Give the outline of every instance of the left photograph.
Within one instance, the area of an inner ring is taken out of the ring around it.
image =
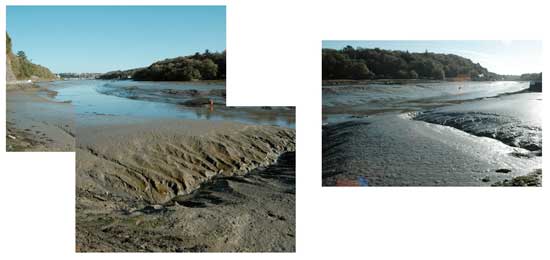
[[[6,35],[7,77],[7,117],[6,151],[76,151],[76,252],[295,252],[295,107],[226,107],[226,6],[8,6]]]

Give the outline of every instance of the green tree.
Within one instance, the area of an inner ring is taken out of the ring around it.
[[[201,79],[206,80],[211,80],[216,79],[217,74],[218,70],[218,66],[210,59],[206,59],[201,61],[198,65],[198,71],[199,69],[201,75]]]
[[[371,73],[371,78],[403,78],[444,79],[461,75],[477,75],[471,79],[488,80],[492,80],[498,77],[496,73],[491,73],[485,68],[478,64],[457,55],[432,53],[427,50],[419,53],[411,53],[407,51],[393,51],[376,48],[372,49],[358,48],[354,48],[349,45],[339,50],[326,48],[322,50],[322,71],[323,79],[342,79],[357,78],[361,73],[363,69],[357,63],[365,65]],[[481,74],[486,75],[483,77],[477,77]]]
[[[179,57],[156,62],[152,64],[149,67],[125,71],[132,74],[134,80],[172,81],[205,80],[225,79],[226,63],[226,52],[212,52],[207,50],[202,54],[198,52],[192,55],[183,57]],[[102,79],[108,79],[111,77],[110,73],[106,73],[98,77]]]
[[[348,77],[352,79],[357,79],[355,80],[362,79],[368,79],[372,77],[374,75],[369,70],[365,64],[360,62],[353,62],[348,69],[349,73]]]
[[[24,51],[18,51],[17,54],[17,56],[23,60],[27,60],[27,57]]]

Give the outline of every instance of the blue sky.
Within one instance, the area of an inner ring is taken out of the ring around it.
[[[208,49],[212,51],[223,51],[226,47],[226,11],[224,6],[26,6],[7,6],[7,31],[12,39],[14,53],[22,49],[34,63],[43,65],[55,72],[101,72],[147,66],[154,62],[162,59],[188,55]]]
[[[393,50],[407,50],[410,52],[423,52],[426,50],[437,53],[450,53],[465,57],[470,59],[474,62],[479,63],[490,71],[500,74],[518,74],[536,72],[542,72],[543,68],[542,45],[542,41],[323,41],[323,48],[334,48],[339,49],[349,45],[355,47],[388,49]]]

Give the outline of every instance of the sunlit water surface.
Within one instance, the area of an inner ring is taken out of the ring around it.
[[[201,91],[222,90],[226,87],[222,84],[200,84],[173,82],[147,82],[125,81],[83,80],[74,80],[70,81],[59,81],[42,83],[40,84],[58,92],[54,99],[58,101],[70,101],[74,107],[78,122],[88,122],[96,120],[100,116],[116,116],[120,119],[129,120],[137,120],[150,118],[163,119],[222,120],[254,124],[273,125],[294,128],[294,116],[289,116],[292,112],[287,111],[278,116],[275,111],[268,114],[260,108],[254,109],[241,109],[237,108],[227,109],[215,109],[211,111],[206,107],[188,107],[181,105],[174,101],[177,97],[166,99],[156,99],[152,95],[162,90],[189,90],[196,89]],[[118,88],[124,90],[130,87],[142,89],[139,98],[124,95],[125,91],[112,91]],[[189,98],[182,97],[182,102]],[[103,122],[106,120],[97,120]]]

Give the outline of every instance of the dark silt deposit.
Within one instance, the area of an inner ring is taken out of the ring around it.
[[[125,98],[143,100],[148,101],[187,105],[191,106],[204,105],[208,105],[210,100],[219,105],[225,105],[225,86],[222,84],[201,85],[199,86],[190,84],[186,85],[184,84],[160,85],[157,83],[150,83],[127,81],[115,81],[117,82],[99,84],[97,88],[97,92],[107,95],[111,95]],[[202,102],[198,102],[198,100],[206,100]]]
[[[493,138],[501,141],[511,146],[523,148],[532,151],[542,150],[542,142],[541,138],[542,132],[540,127],[522,124],[520,120],[506,116],[477,112],[451,113],[435,112],[427,112],[419,115],[414,119],[453,127],[478,136],[483,136]]]
[[[542,99],[541,94],[536,94],[521,94],[477,101],[431,110],[417,115],[414,119],[453,127],[477,136],[482,136],[497,139],[510,146],[519,147],[532,151],[542,151],[542,128],[541,123]]]
[[[541,116],[542,106],[542,93],[519,93],[530,85],[522,82],[470,83],[463,82],[455,100],[449,92],[460,83],[440,83],[440,88],[433,84],[422,90],[411,91],[404,86],[391,86],[386,90],[379,86],[354,86],[345,89],[344,93],[354,89],[361,89],[360,93],[344,94],[339,90],[336,95],[324,90],[323,99],[332,101],[323,104],[323,186],[338,186],[342,183],[362,183],[356,186],[519,186],[540,185],[540,181],[532,181],[531,176],[542,168]],[[374,95],[369,95],[369,88],[374,88]],[[360,101],[356,96],[364,96]]]

